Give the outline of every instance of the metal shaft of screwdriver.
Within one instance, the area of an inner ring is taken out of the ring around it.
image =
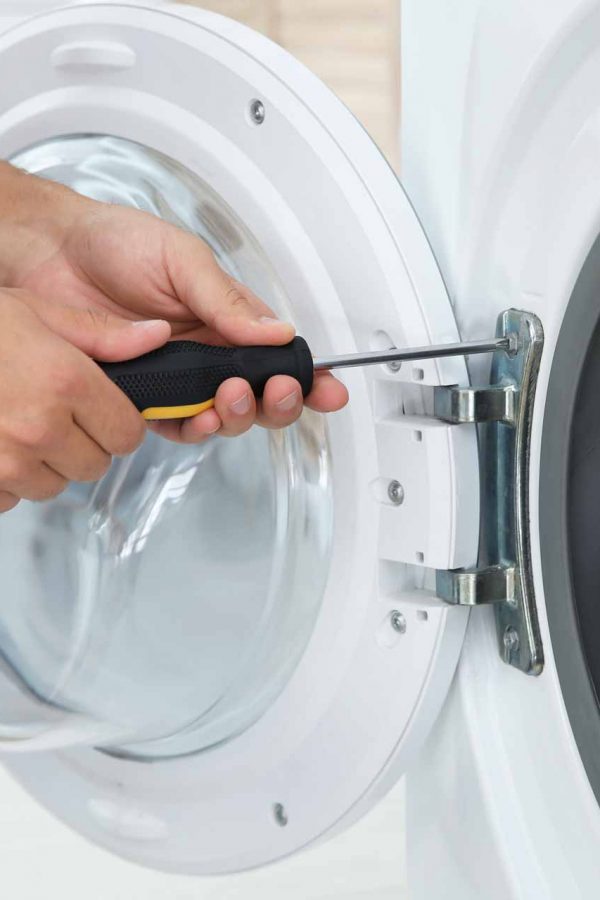
[[[314,358],[314,369],[317,370],[379,364],[393,362],[416,361],[426,359],[489,353],[499,350],[503,350],[510,353],[515,350],[513,335],[492,340],[482,340],[452,344],[432,345],[426,347],[401,349],[391,348],[387,350],[318,358]]]

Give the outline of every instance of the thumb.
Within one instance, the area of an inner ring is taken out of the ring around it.
[[[237,281],[222,269],[209,247],[193,235],[174,229],[168,232],[165,256],[170,282],[178,299],[213,330],[233,345],[268,344],[283,344],[293,339],[295,330],[291,323],[278,320],[271,309],[247,286]]]
[[[50,329],[89,356],[100,361],[119,361],[133,358],[160,347],[169,339],[171,332],[169,322],[162,320],[151,320],[133,321],[122,318],[97,308],[80,308],[47,303],[35,305],[35,312]]]

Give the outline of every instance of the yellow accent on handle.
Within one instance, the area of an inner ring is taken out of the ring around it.
[[[201,403],[176,406],[153,407],[143,410],[142,415],[146,420],[160,420],[185,418],[194,416],[214,406],[214,398]]]

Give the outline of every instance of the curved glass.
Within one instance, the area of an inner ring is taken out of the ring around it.
[[[214,438],[199,446],[178,446],[150,434],[137,454],[115,462],[99,484],[74,484],[58,499],[44,504],[24,503],[0,519],[0,560],[4,587],[0,618],[0,739],[26,745],[29,737],[47,744],[92,740],[119,753],[151,758],[194,752],[231,738],[252,724],[279,694],[300,658],[314,625],[327,576],[332,519],[329,458],[323,418],[306,410],[298,424],[278,433],[255,428],[238,439]],[[210,244],[225,269],[257,292],[283,316],[292,317],[284,292],[265,254],[236,215],[205,183],[171,159],[139,145],[105,136],[75,136],[43,143],[18,154],[11,162],[32,172],[62,182],[93,198],[142,208],[197,234]]]

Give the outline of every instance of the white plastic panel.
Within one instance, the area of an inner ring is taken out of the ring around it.
[[[456,547],[456,536],[461,534],[461,519],[463,510],[458,501],[454,479],[454,459],[447,452],[457,438],[471,439],[468,432],[455,434],[456,429],[446,423],[424,416],[404,416],[378,421],[376,427],[379,467],[383,482],[399,481],[403,488],[404,498],[402,504],[394,504],[384,493],[381,500],[379,552],[382,558],[439,569],[457,568],[456,560],[464,557],[465,547]]]

